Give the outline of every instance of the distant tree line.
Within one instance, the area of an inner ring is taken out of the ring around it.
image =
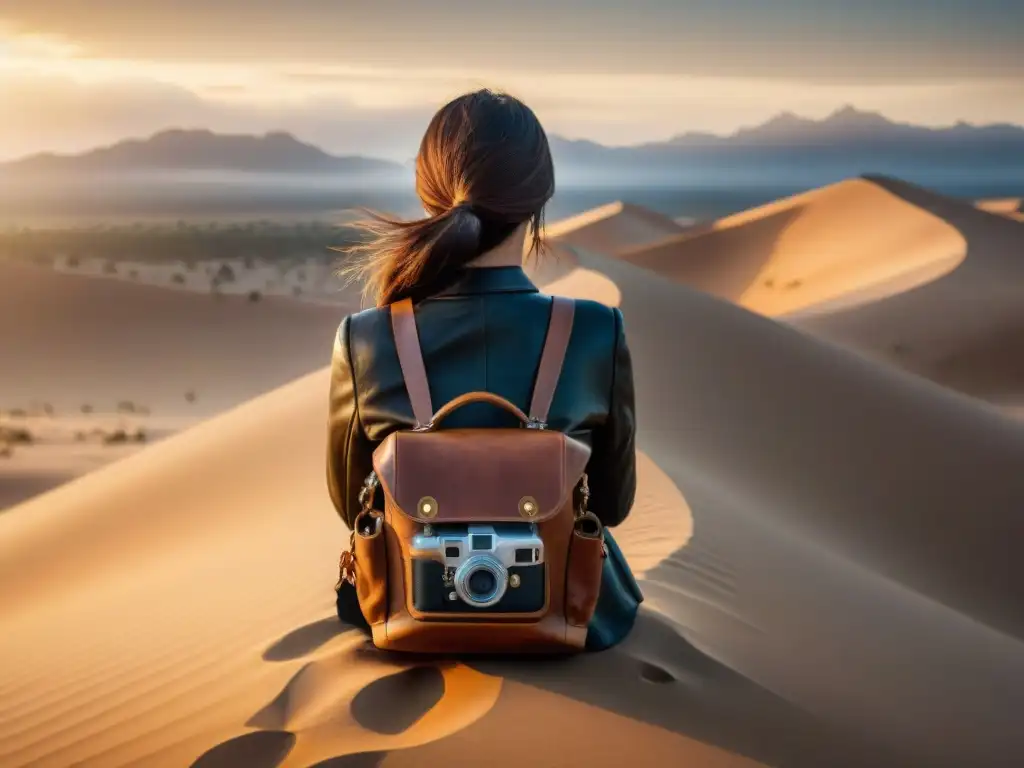
[[[235,223],[193,223],[181,221],[173,224],[142,224],[64,228],[10,228],[0,231],[0,258],[25,259],[49,263],[56,258],[68,259],[72,264],[77,260],[102,259],[114,261],[128,260],[142,262],[180,261],[186,263],[217,260],[269,261],[311,259],[335,262],[340,255],[329,248],[353,245],[360,237],[358,230],[325,222],[281,223],[266,221]]]

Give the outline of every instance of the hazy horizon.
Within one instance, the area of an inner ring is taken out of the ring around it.
[[[485,86],[511,91],[533,106],[550,133],[617,146],[662,140],[691,131],[728,134],[786,111],[819,120],[848,103],[896,121],[934,127],[963,122],[1024,124],[1024,63],[1017,52],[1024,5],[988,0],[964,8],[921,2],[818,3],[811,12],[792,0],[768,7],[746,0],[677,3],[669,0],[638,0],[627,7],[605,0],[527,0],[499,7],[449,0],[429,4],[386,0],[362,8],[308,0],[283,5],[266,0],[208,3],[161,0],[93,0],[86,9],[66,0],[7,0],[0,10],[0,160],[44,152],[76,152],[179,125],[236,134],[285,130],[330,152],[405,160],[413,153],[428,117],[440,103],[465,90]]]

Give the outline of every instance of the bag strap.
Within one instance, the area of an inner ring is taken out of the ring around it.
[[[546,426],[549,411],[561,372],[572,329],[575,305],[572,299],[555,295],[552,299],[550,320],[534,386],[529,412],[529,421],[538,426]],[[417,427],[425,427],[430,424],[434,415],[427,378],[416,326],[412,300],[407,298],[394,303],[390,307],[393,332],[400,365]]]
[[[549,325],[540,361],[529,411],[530,421],[539,426],[546,426],[549,411],[561,372],[572,329],[575,305],[572,299],[560,296],[553,296]]]
[[[400,365],[403,377],[410,400],[417,427],[426,427],[431,421],[433,413],[428,381],[419,341],[412,301],[407,298],[391,304],[390,308],[393,332]]]

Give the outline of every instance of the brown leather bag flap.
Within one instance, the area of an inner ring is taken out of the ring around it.
[[[551,517],[567,502],[585,469],[590,453],[588,446],[559,432],[521,428],[501,429],[455,429],[432,432],[394,432],[374,452],[374,468],[384,490],[394,505],[409,517],[419,522],[481,522],[542,521]]]

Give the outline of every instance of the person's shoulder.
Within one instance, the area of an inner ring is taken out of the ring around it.
[[[597,328],[607,329],[613,332],[617,332],[622,323],[621,311],[616,307],[605,304],[595,300],[578,298],[573,300],[574,306],[574,323],[596,329]]]
[[[367,343],[373,344],[382,331],[390,332],[390,311],[388,307],[372,307],[346,315],[341,321],[337,330],[337,337],[340,342],[350,347],[354,344]]]
[[[618,308],[590,299],[577,298],[572,300],[574,305],[573,320],[573,346],[579,345],[592,350],[594,354],[603,354],[603,350],[617,345],[617,340],[622,332],[622,316]]]
[[[614,320],[619,313],[618,308],[603,303],[595,300],[578,298],[573,300],[575,309],[574,314],[591,319]]]

